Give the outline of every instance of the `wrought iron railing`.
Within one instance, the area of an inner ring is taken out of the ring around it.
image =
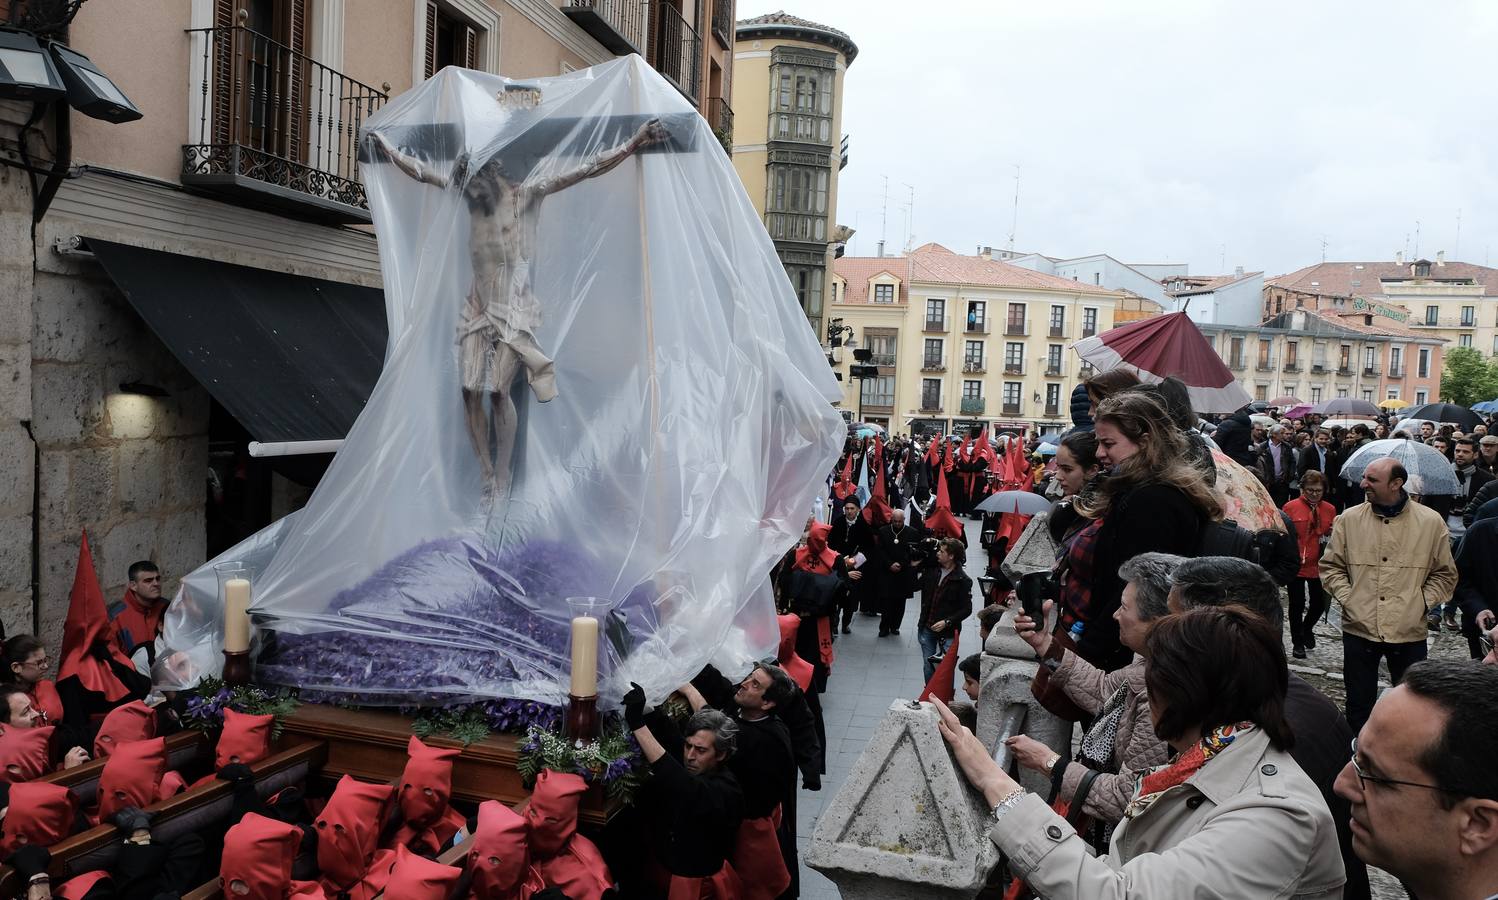
[[[979,397],[963,397],[960,402],[960,414],[967,415],[982,414],[985,410],[985,398]]]
[[[701,41],[697,32],[675,8],[668,4],[658,2],[652,5],[656,12],[655,30],[650,49],[654,67],[665,76],[684,94],[695,103],[700,95],[700,77]]]
[[[615,53],[644,52],[647,46],[647,34],[649,19],[649,0],[563,0],[561,11]]]
[[[723,97],[709,97],[707,103],[707,119],[715,134],[731,153],[734,125],[734,114],[732,109]]]
[[[358,209],[367,209],[367,198],[358,173],[358,132],[365,119],[387,101],[387,93],[362,83],[245,26],[191,29],[202,38],[201,112],[195,124],[198,142],[183,146],[183,181],[198,177],[237,176]]]
[[[713,0],[712,25],[713,32],[721,41],[725,49],[731,49],[734,41],[734,0]]]

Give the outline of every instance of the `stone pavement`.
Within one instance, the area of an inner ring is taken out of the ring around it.
[[[915,633],[920,600],[916,595],[908,604],[900,635],[878,638],[878,617],[856,615],[852,626],[854,634],[839,636],[835,644],[836,657],[826,694],[821,695],[827,738],[827,772],[820,792],[801,790],[798,797],[797,847],[803,856],[817,818],[844,781],[893,698],[917,698],[924,686],[922,657]],[[801,897],[805,900],[840,900],[835,884],[803,864],[801,868]],[[966,521],[968,540],[976,552],[970,551],[965,569],[975,582],[986,566],[986,557],[978,547],[980,527],[977,521]],[[963,624],[958,649],[962,657],[980,650],[976,618],[970,616]]]

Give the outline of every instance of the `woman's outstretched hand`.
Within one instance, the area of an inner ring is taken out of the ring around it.
[[[961,725],[954,713],[939,699],[932,697],[930,701],[938,712],[938,729],[951,748],[960,768],[969,782],[982,792],[990,805],[997,804],[999,800],[1019,787],[998,765],[972,731]]]

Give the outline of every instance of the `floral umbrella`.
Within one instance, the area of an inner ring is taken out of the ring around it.
[[[1224,517],[1251,531],[1270,529],[1283,532],[1285,529],[1277,508],[1267,490],[1251,471],[1214,447],[1212,457],[1216,470],[1216,491],[1223,508]]]

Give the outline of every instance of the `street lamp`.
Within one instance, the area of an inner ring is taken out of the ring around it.
[[[49,41],[48,48],[66,87],[69,106],[88,116],[117,124],[142,118],[143,114],[123,93],[114,82],[84,55],[60,43]]]
[[[66,88],[51,58],[33,35],[10,30],[0,30],[0,98],[42,102],[57,99],[66,94]]]

